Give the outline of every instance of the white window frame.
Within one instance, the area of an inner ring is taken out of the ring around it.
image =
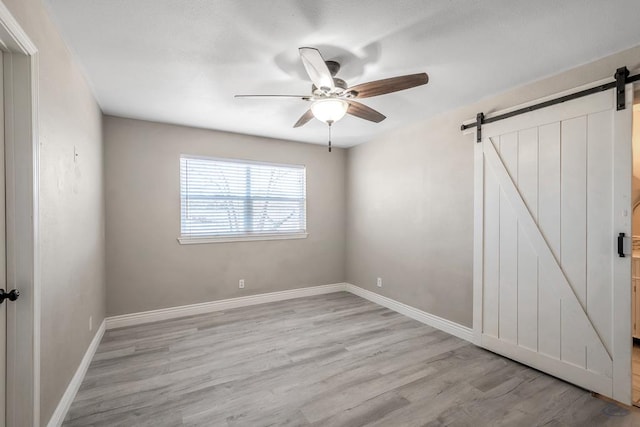
[[[245,165],[262,165],[275,167],[300,168],[304,170],[305,185],[305,232],[299,232],[268,233],[252,234],[243,234],[216,236],[215,235],[205,236],[188,236],[182,235],[182,189],[180,180],[180,202],[179,206],[180,210],[180,237],[176,240],[183,245],[221,243],[249,241],[281,240],[300,239],[307,238],[309,234],[306,229],[307,219],[306,192],[306,169],[305,165],[267,162],[249,160],[233,158],[227,158],[181,154],[179,158],[180,162],[183,158],[215,161],[244,164]],[[180,169],[179,171],[179,180],[182,179]]]

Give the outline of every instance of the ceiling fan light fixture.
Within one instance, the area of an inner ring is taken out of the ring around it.
[[[316,100],[311,106],[311,110],[315,118],[326,123],[334,123],[343,118],[347,111],[349,104],[343,100],[335,98]]]
[[[394,77],[362,83],[349,87],[346,82],[336,76],[340,66],[339,62],[331,61],[325,61],[318,49],[309,47],[300,47],[299,52],[302,63],[312,84],[310,96],[274,95],[236,95],[237,98],[275,98],[279,99],[292,98],[307,101],[312,101],[311,105],[292,127],[299,128],[315,118],[329,125],[329,130],[333,123],[343,118],[347,114],[375,123],[383,121],[386,117],[381,113],[359,102],[360,99],[368,98],[396,92],[427,84],[429,80],[427,73],[419,73]]]

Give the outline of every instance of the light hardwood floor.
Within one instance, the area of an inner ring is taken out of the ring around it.
[[[633,346],[632,363],[632,384],[633,382],[632,400],[636,406],[640,406],[640,344],[636,344],[635,341]]]
[[[65,426],[446,426],[640,426],[640,414],[594,398],[586,391],[474,346],[464,341],[347,293],[335,293],[108,331],[105,335],[65,421]]]

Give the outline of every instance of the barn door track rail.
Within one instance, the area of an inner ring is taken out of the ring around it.
[[[477,128],[477,143],[481,142],[482,138],[482,125],[495,122],[551,106],[611,89],[616,89],[616,100],[617,110],[625,110],[625,87],[626,85],[640,80],[640,74],[631,76],[626,66],[617,69],[614,75],[614,81],[583,90],[570,94],[502,114],[486,118],[482,112],[478,113],[476,117],[476,122],[461,125],[462,131],[475,127]]]

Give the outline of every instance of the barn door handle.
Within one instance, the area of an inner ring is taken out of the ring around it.
[[[16,289],[14,289],[7,293],[4,289],[0,289],[0,304],[2,304],[3,303],[5,299],[9,299],[11,301],[15,301],[19,298],[20,294]]]
[[[619,233],[618,237],[617,238],[617,246],[618,256],[622,258],[623,258],[630,254],[630,244],[629,239],[630,238],[626,237],[625,233]]]

